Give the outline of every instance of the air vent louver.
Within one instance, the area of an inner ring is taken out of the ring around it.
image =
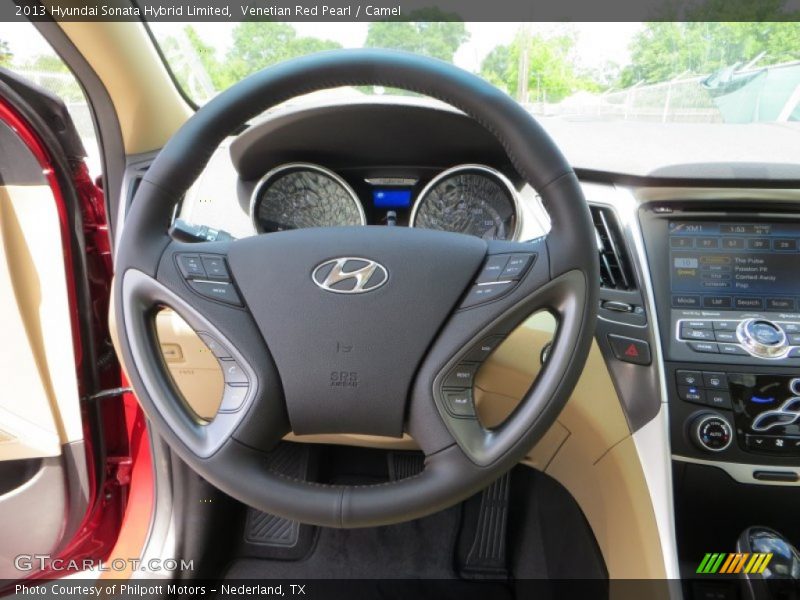
[[[591,206],[591,212],[596,232],[597,244],[600,262],[601,287],[609,289],[622,290],[632,290],[636,289],[629,259],[626,252],[626,248],[616,216],[613,210],[605,207]]]

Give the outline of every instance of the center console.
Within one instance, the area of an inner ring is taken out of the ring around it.
[[[644,200],[637,206],[661,344],[663,382],[667,394],[677,554],[685,598],[742,598],[736,578],[697,574],[703,556],[709,552],[734,552],[739,534],[757,525],[778,531],[794,544],[800,543],[800,527],[795,508],[800,500],[800,215],[794,192],[765,193],[756,200],[735,196],[736,190],[719,190],[721,200],[712,199],[713,190],[702,189],[689,199],[675,200],[678,190],[668,190],[669,200]]]
[[[672,455],[699,461],[755,465],[749,474],[753,482],[789,484],[800,480],[797,469],[781,470],[782,466],[800,466],[800,215],[775,204],[757,207],[744,202],[668,202],[642,204],[639,215],[652,279],[663,348],[669,400]]]

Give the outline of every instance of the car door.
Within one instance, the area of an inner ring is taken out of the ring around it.
[[[106,437],[117,429],[124,431],[124,417],[117,402],[120,372],[102,325],[107,307],[107,288],[111,272],[101,193],[88,176],[81,142],[64,101],[7,69],[0,69],[0,316],[2,336],[0,352],[0,581],[47,574],[57,576],[64,566],[54,559],[96,558],[112,545],[124,501],[124,450]]]

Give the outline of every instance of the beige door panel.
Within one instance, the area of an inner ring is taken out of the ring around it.
[[[63,444],[83,439],[70,317],[59,222],[51,190],[45,186],[0,186],[0,310],[2,314],[4,342],[0,347],[0,380],[4,385],[0,397],[0,461],[60,455]]]

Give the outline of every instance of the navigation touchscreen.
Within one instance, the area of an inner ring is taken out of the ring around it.
[[[670,271],[672,306],[676,308],[693,308],[793,312],[800,306],[800,223],[761,223],[682,221],[669,221]]]

